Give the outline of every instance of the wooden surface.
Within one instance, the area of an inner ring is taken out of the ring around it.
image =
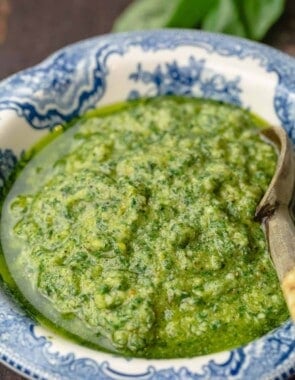
[[[131,0],[37,0],[10,0],[11,13],[8,18],[8,25],[6,39],[0,46],[0,80],[13,73],[37,63],[56,50],[70,43],[93,36],[109,32],[114,19]],[[280,21],[270,31],[264,42],[290,54],[295,56],[295,0],[287,0],[287,9]],[[0,380],[19,380],[24,379],[0,364]]]

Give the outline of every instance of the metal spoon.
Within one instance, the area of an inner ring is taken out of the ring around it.
[[[271,127],[262,131],[263,136],[277,147],[280,152],[275,173],[269,186],[264,196],[257,207],[255,215],[255,220],[262,222],[265,227],[265,232],[268,242],[271,257],[279,279],[286,302],[290,312],[291,317],[295,322],[295,232],[293,210],[295,179],[295,158],[292,144],[283,128],[277,127]]]

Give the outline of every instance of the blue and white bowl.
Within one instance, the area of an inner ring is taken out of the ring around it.
[[[60,50],[38,65],[21,72],[0,83],[0,191],[21,154],[25,150],[57,124],[64,123],[92,108],[136,97],[172,94],[211,98],[240,105],[258,114],[270,123],[283,126],[295,143],[295,60],[271,48],[241,39],[195,31],[173,30],[163,30],[112,35],[108,35],[83,41]],[[0,357],[1,361],[29,378],[40,379],[92,379],[132,379],[136,380],[165,379],[193,380],[210,379],[285,379],[295,373],[295,326],[289,321],[265,336],[243,347],[221,353],[187,359],[160,360],[128,359],[96,351],[66,340],[34,322],[13,300],[2,284],[0,290]]]

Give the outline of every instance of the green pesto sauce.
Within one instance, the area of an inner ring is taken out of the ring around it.
[[[270,260],[261,226],[253,221],[256,206],[267,188],[275,169],[277,157],[274,149],[260,138],[259,131],[263,123],[248,112],[239,108],[210,101],[172,97],[133,102],[109,112],[94,111],[82,118],[33,157],[19,175],[3,206],[1,232],[3,249],[10,272],[24,295],[38,310],[57,325],[85,340],[107,349],[127,355],[154,358],[186,357],[206,354],[242,345],[264,334],[287,319],[288,313]]]

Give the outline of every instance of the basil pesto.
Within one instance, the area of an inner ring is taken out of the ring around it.
[[[20,173],[3,206],[2,219],[2,245],[10,271],[26,298],[41,312],[56,324],[85,340],[126,355],[153,358],[185,357],[211,353],[247,343],[282,323],[289,316],[270,260],[261,226],[253,221],[254,212],[274,173],[277,157],[274,149],[260,138],[259,131],[263,123],[244,109],[211,101],[183,98],[165,97],[128,103],[108,111],[94,111],[82,118],[33,157]]]

